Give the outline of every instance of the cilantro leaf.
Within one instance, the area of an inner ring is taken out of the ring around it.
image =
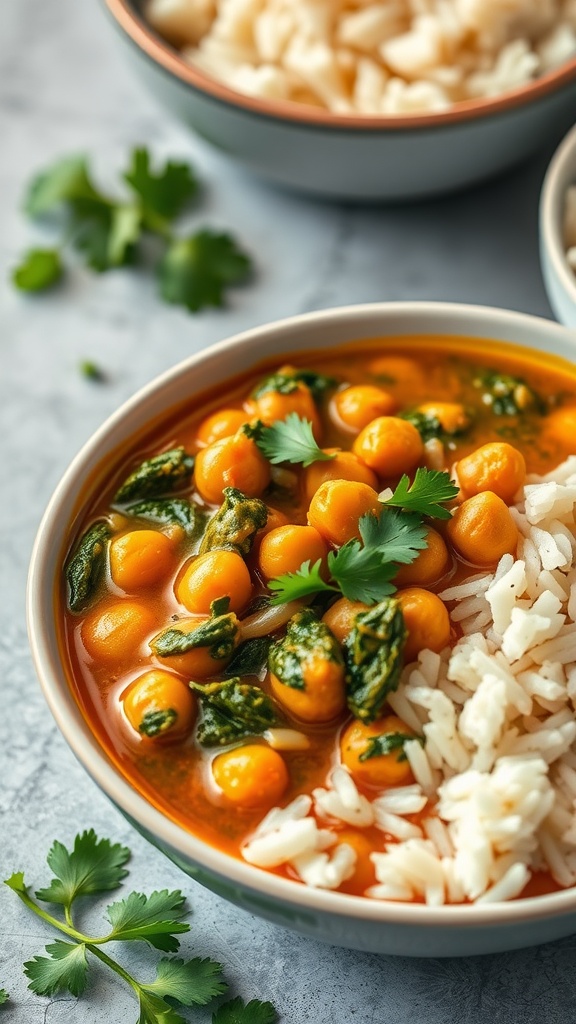
[[[412,484],[407,474],[402,476],[392,496],[384,500],[383,504],[397,507],[440,519],[447,520],[451,518],[451,512],[440,504],[454,499],[458,493],[458,487],[452,482],[448,472],[435,470],[429,470],[423,467],[418,467]]]
[[[207,1004],[211,999],[224,993],[228,987],[222,977],[222,965],[207,958],[203,959],[198,957],[186,962],[177,958],[163,958],[158,962],[156,978],[153,982],[146,984],[141,983],[141,988],[162,998],[169,997],[186,1006]]]
[[[378,548],[384,553],[388,562],[410,564],[415,558],[418,551],[427,547],[427,529],[423,524],[419,515],[403,513],[392,508],[383,510],[378,517],[370,513],[362,516],[359,522],[359,529],[365,548]]]
[[[107,916],[112,926],[112,931],[108,939],[113,940],[132,941],[145,940],[156,948],[165,951],[176,951],[179,947],[179,942],[174,935],[189,931],[190,925],[181,921],[184,912],[185,898],[179,890],[171,891],[163,890],[153,892],[148,896],[135,892],[130,893],[126,899],[111,904],[107,909]]]
[[[174,219],[198,190],[197,179],[187,164],[168,161],[158,173],[154,174],[150,167],[150,156],[146,148],[135,148],[131,155],[131,166],[124,176],[125,180],[142,200],[147,213],[151,212],[168,220]]]
[[[383,598],[395,592],[396,588],[391,582],[397,571],[397,565],[389,561],[382,549],[363,547],[355,539],[346,543],[336,553],[330,552],[328,556],[328,566],[331,576],[337,583],[343,595],[352,601],[361,601],[368,604],[378,602]]]
[[[108,204],[106,199],[95,189],[90,180],[85,156],[73,155],[60,160],[35,176],[30,185],[24,203],[25,210],[32,217],[43,215],[63,203],[92,202]]]
[[[105,268],[123,265],[131,260],[133,253],[133,249],[140,237],[142,226],[142,211],[137,205],[123,204],[117,204],[111,214],[107,244],[107,264]]]
[[[267,663],[269,649],[273,639],[268,636],[250,638],[239,645],[227,667],[227,673],[232,677],[236,676],[240,677],[248,675],[260,675]]]
[[[325,452],[318,446],[314,438],[311,421],[302,418],[296,413],[292,412],[287,415],[285,420],[276,422],[269,427],[259,422],[249,427],[248,432],[266,458],[273,464],[278,464],[283,462],[300,463],[306,467],[317,461],[331,461],[336,456]]]
[[[212,1018],[212,1024],[273,1024],[278,1018],[276,1011],[272,1003],[253,1000],[245,1004],[241,998],[236,998],[221,1005]]]
[[[24,973],[30,980],[29,988],[38,995],[51,995],[58,991],[68,990],[75,996],[81,995],[85,989],[87,981],[87,968],[86,951],[84,943],[70,943],[59,940],[45,946],[50,956],[46,957],[37,956],[24,964]]]
[[[51,881],[49,886],[36,892],[37,898],[45,902],[60,904],[68,908],[77,897],[113,890],[119,886],[121,881],[128,873],[123,866],[131,856],[128,849],[107,839],[99,840],[92,829],[76,836],[72,852],[68,851],[60,842],[55,841],[47,857],[48,864],[56,876]]]
[[[7,1002],[9,998],[9,994],[8,993],[5,989],[1,988],[0,989],[0,1005],[2,1005]]]
[[[55,249],[46,249],[34,248],[27,251],[19,264],[12,272],[12,280],[16,287],[23,291],[34,292],[44,290],[56,284],[61,278],[63,269],[59,251]]]
[[[161,296],[166,302],[182,305],[194,313],[206,306],[219,307],[223,306],[223,291],[226,286],[241,282],[248,275],[251,265],[249,257],[240,250],[230,235],[202,230],[190,236],[171,240],[158,268],[158,274]]]
[[[338,592],[338,588],[325,583],[320,574],[320,570],[322,563],[320,559],[311,566],[310,560],[305,561],[296,572],[283,574],[268,582],[268,587],[274,594],[270,604],[278,605],[324,591],[333,592]]]
[[[161,998],[153,993],[147,992],[143,986],[138,985],[137,990],[139,1001],[140,1014],[138,1018],[137,1024],[187,1024],[186,1020],[172,1007]]]

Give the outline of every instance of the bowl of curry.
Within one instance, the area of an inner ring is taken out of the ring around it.
[[[163,374],[117,411],[82,449],[57,487],[36,537],[28,585],[29,636],[40,683],[60,729],[88,773],[137,828],[193,878],[245,909],[314,937],[353,948],[406,955],[465,955],[516,948],[570,934],[576,909],[576,526],[576,376],[570,332],[551,322],[507,311],[433,303],[393,303],[326,310],[260,327],[219,343]]]

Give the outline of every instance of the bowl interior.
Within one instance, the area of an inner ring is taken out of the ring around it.
[[[413,944],[412,929],[453,929],[471,935],[475,928],[486,933],[479,945],[447,944],[442,955],[488,951],[498,945],[491,928],[505,927],[500,940],[508,948],[539,941],[534,932],[529,940],[514,928],[550,920],[560,922],[576,912],[576,890],[568,890],[505,904],[431,907],[386,903],[314,889],[259,870],[215,849],[181,828],[143,798],[126,780],[100,746],[72,696],[61,660],[54,617],[54,596],[67,537],[81,511],[86,494],[104,472],[109,459],[125,447],[137,433],[183,401],[263,361],[269,361],[270,351],[278,354],[334,347],[356,339],[381,338],[383,349],[389,336],[413,335],[452,336],[494,339],[553,354],[563,361],[574,359],[576,340],[560,326],[534,317],[486,308],[428,303],[394,303],[386,305],[358,306],[309,314],[244,332],[185,361],[145,387],[111,417],[77,455],[56,490],[40,525],[31,560],[27,600],[30,641],[36,669],[48,704],[71,749],[98,785],[138,828],[186,870],[216,890],[253,910],[334,942],[394,952],[375,937],[381,924],[409,930],[411,938],[401,948],[422,956],[429,941]],[[352,920],[377,930],[371,938],[350,930]],[[336,928],[331,937],[328,920],[343,922],[340,937]],[[306,915],[312,916],[313,924],[305,924]]]

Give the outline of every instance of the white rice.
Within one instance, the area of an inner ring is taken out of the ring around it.
[[[149,0],[146,10],[149,21],[158,32],[179,47],[189,62],[237,91],[267,99],[287,100],[322,107],[337,114],[396,115],[445,110],[460,101],[495,96],[519,87],[563,63],[576,53],[576,11],[573,0],[389,0],[385,3],[368,0]]]
[[[382,832],[382,847],[372,854],[377,882],[364,895],[379,900],[423,900],[430,904],[497,901],[518,897],[535,871],[548,871],[560,886],[576,885],[576,558],[575,553],[576,457],[572,457],[544,478],[530,477],[512,510],[522,532],[516,557],[504,555],[495,571],[440,592],[462,634],[454,647],[439,654],[421,650],[418,661],[404,668],[399,688],[387,701],[394,712],[426,740],[407,742],[404,748],[416,783],[386,790],[369,799],[360,792],[344,767],[334,767],[325,786],[281,809],[272,810],[242,849],[247,861],[269,868],[284,864],[306,884],[335,889],[353,874],[356,854],[349,844],[337,842],[342,826],[375,827]],[[475,625],[480,615],[488,626],[480,633]]]

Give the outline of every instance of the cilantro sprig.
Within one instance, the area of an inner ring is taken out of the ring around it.
[[[288,462],[294,464],[300,463],[306,468],[314,462],[332,460],[335,456],[322,450],[317,444],[314,438],[311,421],[302,418],[295,412],[288,414],[284,420],[275,422],[268,427],[259,421],[243,428],[269,461],[273,464]]]
[[[272,604],[279,604],[321,592],[332,592],[341,593],[350,600],[357,600],[369,604],[375,603],[395,592],[395,587],[391,581],[397,572],[399,563],[408,564],[415,559],[419,551],[426,547],[426,529],[419,516],[404,516],[398,510],[383,510],[378,517],[369,512],[360,518],[359,529],[362,542],[357,539],[348,540],[338,551],[329,552],[327,560],[328,570],[332,583],[327,583],[321,576],[321,559],[311,566],[308,560],[294,573],[288,573],[268,582],[269,589],[274,593]]]
[[[126,193],[118,198],[110,198],[93,183],[85,155],[70,156],[60,160],[36,176],[29,186],[24,203],[25,212],[34,219],[62,214],[65,228],[62,243],[51,248],[31,248],[12,272],[12,281],[18,289],[29,292],[42,291],[56,284],[64,274],[63,250],[68,243],[81,253],[87,266],[98,272],[138,262],[144,235],[154,235],[164,249],[156,267],[160,295],[167,302],[181,305],[194,312],[208,306],[223,306],[225,289],[244,280],[250,272],[250,259],[238,246],[232,236],[204,228],[192,234],[180,235],[174,231],[174,221],[199,195],[199,184],[194,172],[187,164],[168,160],[157,172],[152,168],[150,154],[146,148],[136,148],[131,153],[128,167],[122,175]]]
[[[55,875],[46,887],[31,895],[22,872],[15,872],[5,883],[19,897],[26,907],[66,937],[45,945],[46,956],[37,955],[23,965],[30,988],[37,995],[50,996],[59,991],[68,991],[77,998],[85,992],[90,965],[89,954],[108,967],[128,984],[138,999],[140,1012],[137,1024],[187,1024],[172,1003],[187,1007],[206,1005],[227,990],[222,965],[208,958],[163,957],[156,964],[155,976],[152,981],[141,982],[101,947],[110,942],[142,941],[161,951],[174,952],[179,949],[179,935],[189,931],[189,924],[182,920],[186,912],[184,895],[179,891],[160,890],[147,895],[135,892],[107,906],[106,914],[109,927],[102,936],[90,936],[79,930],[73,918],[73,907],[79,897],[96,896],[117,889],[129,872],[124,867],[131,854],[126,847],[98,837],[92,829],[76,836],[71,852],[60,841],[53,844],[46,861]],[[273,1024],[277,1017],[273,1004],[253,1000],[247,1004],[237,997],[221,1005],[213,1014],[213,1024]],[[38,901],[62,907],[61,917],[48,912]],[[0,1004],[8,998],[5,990],[0,990]]]
[[[323,578],[321,559],[312,565],[309,561],[304,562],[296,572],[284,574],[269,581],[268,586],[274,595],[271,603],[276,605],[324,592],[340,593],[350,600],[373,604],[394,593],[396,588],[392,582],[400,564],[411,564],[426,544],[427,529],[423,521],[423,516],[449,520],[450,512],[442,504],[453,499],[459,492],[447,472],[431,470],[422,467],[417,470],[412,484],[408,476],[403,476],[391,496],[381,500],[384,507],[378,517],[370,512],[359,519],[360,540],[352,538],[336,551],[330,551],[327,558],[328,582]]]
[[[453,500],[457,496],[459,488],[452,482],[449,473],[444,471],[430,470],[423,467],[419,467],[412,482],[406,473],[402,476],[391,497],[381,500],[384,505],[397,507],[407,511],[413,511],[421,515],[446,520],[452,518],[449,510],[443,507],[443,503]]]

